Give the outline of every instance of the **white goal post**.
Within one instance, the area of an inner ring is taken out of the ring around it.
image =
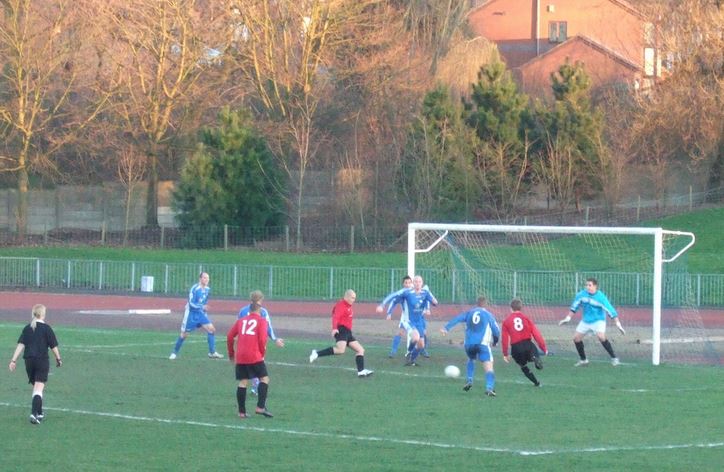
[[[454,224],[422,223],[408,223],[407,271],[409,275],[416,275],[416,259],[418,255],[432,251],[442,243],[452,232],[475,233],[532,234],[563,235],[607,235],[652,236],[654,241],[653,252],[652,313],[652,365],[660,365],[661,352],[661,321],[663,282],[663,263],[674,261],[691,247],[695,242],[695,235],[690,232],[672,231],[659,228],[631,227],[541,226],[512,225]],[[690,238],[688,242],[678,252],[665,259],[664,250],[664,235],[683,236]],[[419,247],[418,236],[419,231],[431,232],[433,236],[421,242],[424,247]]]

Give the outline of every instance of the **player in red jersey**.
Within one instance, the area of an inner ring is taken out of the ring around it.
[[[503,358],[506,363],[510,363],[510,357],[508,353],[509,342],[511,346],[512,357],[519,366],[526,377],[533,382],[534,386],[539,387],[540,383],[534,374],[529,370],[527,363],[532,361],[538,370],[543,368],[538,349],[547,355],[547,349],[544,339],[533,321],[521,313],[522,303],[518,298],[511,301],[511,313],[505,320],[502,325],[502,348]],[[532,341],[534,338],[538,346],[538,348]]]
[[[236,363],[235,370],[236,378],[239,382],[236,393],[239,413],[239,418],[248,418],[245,405],[247,386],[250,378],[259,378],[258,395],[256,413],[269,418],[274,417],[266,408],[266,401],[268,393],[269,376],[264,360],[268,335],[267,330],[267,322],[260,314],[261,306],[259,302],[252,302],[248,315],[238,319],[227,334],[227,348],[230,361]]]
[[[356,299],[356,293],[351,288],[345,291],[344,297],[335,304],[332,311],[332,334],[336,340],[336,345],[320,350],[313,350],[309,357],[309,362],[312,363],[319,357],[343,354],[348,346],[356,353],[355,359],[358,377],[363,378],[372,375],[373,371],[364,368],[364,348],[354,336],[352,333],[352,327],[353,313],[352,306]]]

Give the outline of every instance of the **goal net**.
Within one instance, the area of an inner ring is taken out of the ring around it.
[[[721,306],[721,289],[712,284],[702,283],[702,275],[687,273],[686,252],[695,242],[694,234],[654,228],[568,227],[410,223],[408,227],[408,274],[421,274],[441,303],[464,306],[473,304],[478,295],[485,295],[499,323],[508,315],[511,298],[520,298],[524,304],[523,311],[539,325],[551,352],[575,355],[572,337],[580,316],[580,310],[570,324],[558,327],[558,322],[569,313],[569,307],[576,293],[583,289],[587,278],[594,277],[619,314],[627,335],[621,335],[609,319],[607,335],[612,340],[617,356],[623,359],[650,359],[655,366],[662,361],[673,363],[722,363],[721,351],[724,334],[715,306]],[[595,359],[597,350],[606,358],[603,348],[588,341],[586,354]]]

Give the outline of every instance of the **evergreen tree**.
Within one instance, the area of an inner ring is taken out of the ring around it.
[[[463,123],[461,106],[453,101],[447,88],[441,85],[427,93],[423,101],[420,115],[411,127],[398,181],[398,187],[417,218],[428,218],[440,221],[457,221],[470,218],[470,201],[476,201],[477,187],[470,178],[469,131]]]
[[[173,207],[178,213],[177,218],[181,227],[197,229],[196,233],[207,232],[206,241],[213,241],[224,225],[255,228],[281,225],[283,203],[280,192],[280,173],[265,140],[253,129],[250,115],[244,111],[232,111],[227,108],[220,112],[217,126],[203,129],[195,152],[186,162],[182,169],[178,185],[173,195]],[[203,242],[197,238],[196,243]]]
[[[477,82],[472,85],[471,101],[466,103],[466,122],[475,132],[477,143],[475,147],[475,169],[484,192],[481,206],[498,219],[504,219],[514,215],[518,207],[518,198],[528,187],[528,150],[527,135],[523,119],[527,113],[528,98],[518,91],[517,87],[503,63],[496,61],[481,67]]]
[[[551,79],[554,101],[550,108],[538,107],[535,113],[533,130],[531,134],[535,142],[536,166],[537,175],[547,186],[550,196],[558,202],[560,208],[565,211],[574,201],[578,203],[581,198],[589,197],[601,188],[603,175],[600,157],[602,143],[603,125],[601,113],[592,107],[590,99],[590,91],[591,81],[580,62],[571,65],[567,60],[556,72],[551,74]]]

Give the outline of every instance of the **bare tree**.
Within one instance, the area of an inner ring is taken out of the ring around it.
[[[538,180],[545,185],[550,197],[558,203],[562,219],[565,212],[575,202],[576,194],[575,190],[578,183],[578,177],[586,173],[580,168],[586,161],[580,158],[580,154],[574,143],[556,136],[548,134],[545,140],[543,158],[535,161],[533,165],[533,170]]]
[[[656,20],[654,41],[658,59],[664,68],[657,73],[658,81],[653,88],[637,95],[639,108],[636,121],[637,137],[659,149],[664,154],[651,160],[650,147],[641,151],[649,154],[649,161],[659,174],[677,163],[693,169],[703,169],[708,176],[708,188],[713,189],[721,186],[724,167],[724,52],[724,37],[722,26],[724,22],[724,6],[721,1],[705,0],[659,1],[647,5],[647,14]],[[660,184],[666,186],[667,180],[665,176],[659,176]],[[664,192],[658,189],[659,196]]]
[[[211,78],[215,76],[213,72],[224,60],[224,55],[231,37],[229,31],[229,18],[224,4],[195,0],[96,0],[102,19],[106,22],[109,47],[102,55],[103,61],[109,64],[105,71],[105,79],[119,91],[114,96],[114,110],[125,124],[126,130],[143,149],[147,156],[147,171],[148,191],[146,209],[146,224],[153,226],[157,225],[158,194],[157,187],[161,166],[167,154],[170,141],[197,124],[193,119],[209,107],[215,105],[221,89]]]
[[[125,205],[124,232],[123,245],[127,245],[129,227],[130,213],[132,206],[134,192],[138,184],[144,179],[147,166],[146,156],[138,153],[134,147],[127,145],[124,149],[120,151],[117,160],[117,175],[118,179],[125,191]]]
[[[87,44],[95,39],[92,33],[90,9],[84,0],[50,0],[43,2],[27,0],[3,0],[0,21],[0,136],[0,172],[13,173],[17,182],[18,198],[16,213],[18,235],[21,239],[27,231],[29,175],[33,171],[57,177],[62,173],[53,160],[56,153],[75,138],[80,130],[95,118],[105,104],[105,97],[90,97],[84,89],[91,67],[87,67]]]
[[[251,0],[232,11],[238,16],[237,23],[242,33],[236,49],[240,72],[255,91],[255,104],[260,117],[266,121],[265,133],[277,158],[292,184],[294,195],[290,197],[282,190],[281,195],[288,199],[291,215],[295,223],[297,236],[296,245],[300,249],[304,190],[306,173],[315,158],[320,147],[330,137],[319,124],[319,110],[333,93],[335,77],[334,62],[337,49],[346,38],[343,31],[360,18],[365,6],[375,2],[352,0],[283,0],[272,2],[265,0]]]

